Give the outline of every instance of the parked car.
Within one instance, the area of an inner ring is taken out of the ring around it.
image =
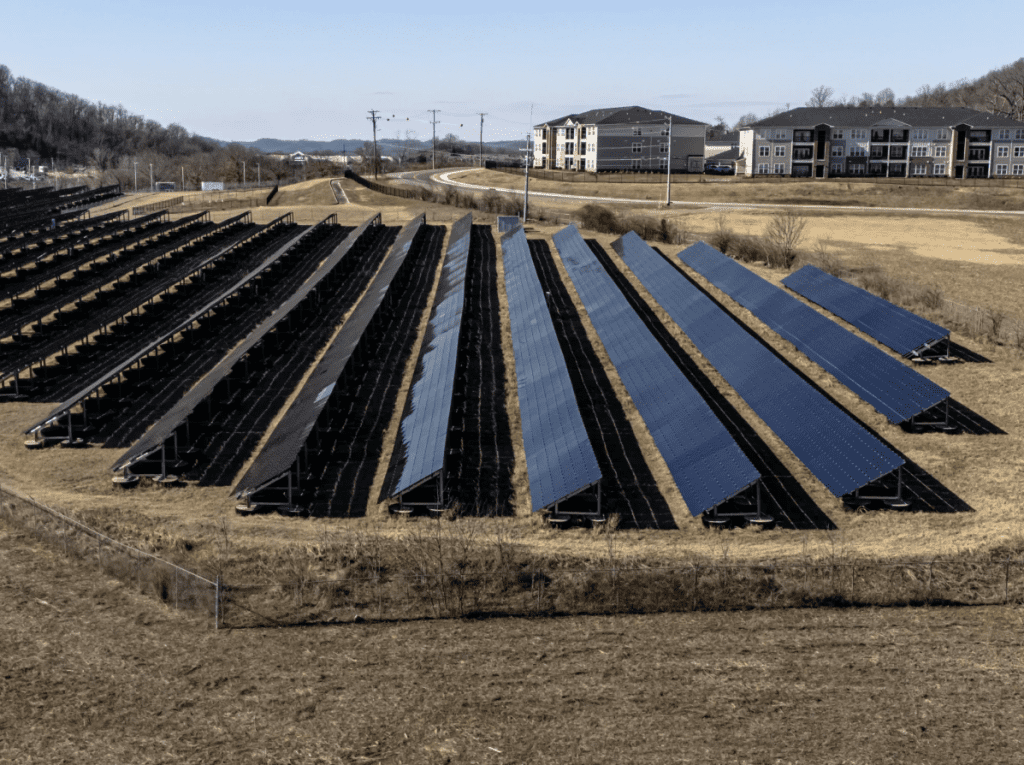
[[[732,175],[735,173],[734,169],[730,164],[710,162],[705,165],[705,174]]]

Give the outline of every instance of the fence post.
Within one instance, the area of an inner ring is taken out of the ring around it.
[[[221,592],[221,579],[219,574],[218,574],[215,581],[215,601],[214,606],[215,630],[219,629],[221,616],[220,612]]]

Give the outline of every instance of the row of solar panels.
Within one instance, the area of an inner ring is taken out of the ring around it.
[[[631,232],[612,244],[627,266],[721,375],[804,464],[837,497],[857,493],[900,468],[904,460],[823,395],[727,313],[667,260]],[[757,470],[640,319],[574,226],[554,234],[555,245],[596,332],[644,421],[691,513],[713,517],[734,512],[767,522],[758,505],[747,511],[722,505],[730,499],[744,497],[759,478]],[[531,293],[520,281],[531,268],[524,232],[517,230],[503,239],[506,273],[517,276],[508,286],[527,464],[534,509],[556,506],[562,500],[594,484],[601,477],[575,403],[557,344],[550,341],[550,322],[538,283]],[[702,242],[680,253],[678,259],[706,277],[896,423],[912,418],[948,399],[946,391]],[[933,342],[941,328],[928,328],[923,343]],[[903,503],[898,494],[884,497],[892,504]],[[902,318],[894,312],[893,324]]]

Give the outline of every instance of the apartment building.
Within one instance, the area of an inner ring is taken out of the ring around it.
[[[706,124],[677,115],[636,106],[592,110],[577,114],[572,114],[534,126],[534,167],[598,172],[607,171],[665,171],[671,162],[672,172],[702,172]],[[671,117],[671,142],[668,136]]]
[[[991,178],[1024,177],[1024,122],[972,109],[952,107],[801,107],[756,122],[740,130],[740,151],[744,160],[741,173],[816,178],[863,176],[897,178],[910,177]]]

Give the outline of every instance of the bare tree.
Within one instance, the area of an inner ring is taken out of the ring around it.
[[[733,129],[736,130],[740,129],[755,122],[759,119],[755,113],[752,112],[741,115],[733,125]]]
[[[820,85],[812,90],[811,94],[811,98],[804,104],[809,107],[826,107],[832,105],[831,98],[835,90],[832,87],[825,85]]]
[[[893,107],[895,104],[895,95],[893,90],[887,87],[878,92],[874,100],[876,106]]]
[[[993,109],[999,113],[1015,120],[1024,120],[1024,57],[1013,63],[991,72],[989,76],[989,89],[992,95]]]
[[[795,260],[797,247],[803,236],[803,232],[807,222],[804,216],[790,209],[778,212],[774,215],[765,230],[764,237],[767,244],[766,250],[767,262],[770,267],[790,268]]]

